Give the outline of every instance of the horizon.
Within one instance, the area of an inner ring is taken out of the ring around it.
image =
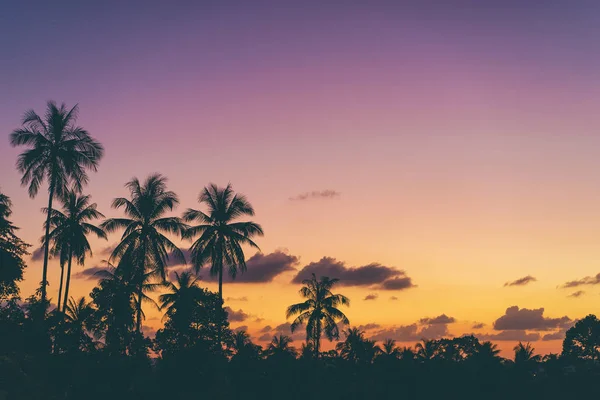
[[[352,324],[380,341],[388,337],[413,345],[424,335],[432,339],[474,333],[480,338],[493,341],[507,355],[518,341],[531,342],[538,353],[560,352],[564,333],[575,321],[596,312],[600,293],[598,256],[600,181],[594,173],[600,169],[598,100],[600,93],[600,4],[581,1],[581,8],[549,3],[546,7],[507,2],[458,2],[465,7],[396,5],[382,1],[339,9],[329,4],[280,5],[270,1],[251,6],[238,2],[174,8],[150,2],[145,9],[112,1],[101,5],[77,4],[65,11],[40,2],[32,12],[22,3],[10,3],[0,25],[5,59],[0,68],[5,105],[0,111],[0,128],[6,135],[0,146],[1,191],[13,200],[13,220],[23,241],[39,247],[47,198],[47,185],[31,200],[14,164],[22,149],[9,146],[8,134],[20,126],[23,113],[30,108],[43,114],[47,99],[81,107],[78,122],[105,146],[106,154],[84,191],[109,219],[123,214],[109,206],[113,198],[128,195],[125,182],[159,172],[168,178],[167,187],[179,195],[181,204],[169,215],[180,216],[188,208],[202,209],[196,198],[210,181],[224,187],[229,182],[252,203],[266,235],[256,240],[263,253],[244,248],[249,272],[224,284],[224,304],[236,312],[231,328],[246,326],[256,343],[285,323],[285,308],[300,300],[296,275],[305,268],[323,275],[335,270],[341,282],[335,291],[351,298],[351,306],[343,309]],[[82,267],[73,265],[72,296],[87,296],[96,282],[83,274],[108,257],[106,250],[118,242],[121,231],[105,241],[91,239],[94,256]],[[29,259],[20,295],[27,298],[40,283],[41,261]],[[60,271],[57,260],[49,261],[49,297],[56,301]],[[148,307],[144,326],[149,334],[161,327],[161,313]],[[205,267],[200,285],[216,290]],[[191,241],[177,241],[187,251]]]

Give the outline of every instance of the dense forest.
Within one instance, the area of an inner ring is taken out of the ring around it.
[[[11,219],[12,203],[8,196],[0,193],[0,399],[156,399],[173,398],[260,399],[271,398],[310,399],[385,398],[570,398],[600,394],[597,381],[600,376],[600,322],[593,314],[583,318],[567,331],[561,354],[538,355],[530,343],[518,343],[511,359],[501,358],[495,344],[469,336],[422,341],[413,348],[398,346],[392,338],[379,343],[368,338],[360,329],[353,327],[343,311],[351,300],[336,291],[337,278],[316,276],[304,281],[300,293],[304,301],[288,306],[286,316],[293,319],[291,331],[306,331],[306,340],[299,349],[294,347],[290,336],[276,335],[266,348],[253,343],[247,331],[231,329],[223,302],[223,273],[233,277],[246,271],[244,248],[257,248],[256,238],[264,235],[261,225],[247,219],[255,214],[250,202],[230,186],[221,187],[211,184],[202,189],[198,199],[202,209],[187,209],[181,217],[167,216],[179,203],[177,194],[168,190],[166,177],[156,174],[126,182],[130,197],[114,199],[112,206],[124,215],[118,218],[105,218],[89,195],[84,194],[90,171],[97,170],[105,148],[76,123],[78,109],[50,102],[43,117],[32,111],[25,112],[22,126],[10,134],[11,145],[25,148],[16,163],[31,197],[37,196],[41,185],[48,185],[48,206],[43,209],[43,275],[37,292],[24,300],[19,289],[31,245],[20,240],[18,228]],[[115,231],[122,236],[103,269],[97,273],[98,282],[88,297],[76,298],[69,295],[73,262],[83,266],[92,253],[88,238],[94,236],[103,239]],[[163,315],[164,327],[152,338],[145,336],[142,329],[146,307],[156,307]],[[57,259],[62,270],[56,302],[47,295],[48,259]],[[204,267],[218,278],[218,293],[201,287],[196,274]],[[170,275],[167,271],[170,257],[190,263],[190,270]],[[192,241],[189,260],[173,241],[173,237]],[[337,341],[334,349],[326,351],[321,347],[321,340]],[[156,302],[150,294],[160,292]]]

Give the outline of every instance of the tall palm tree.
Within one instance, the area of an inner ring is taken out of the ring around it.
[[[349,306],[350,300],[346,297],[340,294],[333,294],[330,289],[340,280],[326,277],[322,277],[318,281],[314,273],[311,279],[302,280],[304,286],[300,289],[300,293],[307,301],[289,306],[286,313],[286,318],[298,315],[291,325],[291,331],[293,332],[301,325],[306,324],[306,337],[307,343],[311,340],[317,358],[319,354],[320,342],[321,335],[324,331],[326,337],[331,341],[334,339],[339,339],[339,330],[337,324],[338,321],[345,325],[349,324],[348,318],[337,308],[341,305]]]
[[[272,340],[267,349],[269,356],[278,357],[290,356],[295,358],[297,354],[295,347],[291,346],[292,341],[293,342],[292,338],[286,335],[281,334],[278,336],[274,336]]]
[[[136,317],[136,330],[141,333],[142,310],[141,306],[143,297],[142,278],[149,271],[164,282],[166,278],[166,268],[170,253],[177,260],[185,262],[185,258],[182,252],[165,234],[182,235],[186,227],[178,217],[164,217],[165,213],[174,209],[179,202],[177,195],[165,187],[167,179],[159,174],[155,174],[148,177],[143,184],[135,177],[125,185],[130,191],[131,199],[117,198],[113,200],[112,207],[118,209],[122,207],[128,218],[114,218],[108,219],[100,225],[109,233],[121,229],[125,229],[120,242],[111,255],[111,260],[119,260],[126,256],[131,261],[127,263],[133,268],[132,276],[138,277],[137,300],[139,305]]]
[[[88,222],[95,219],[104,218],[103,214],[98,211],[96,203],[90,204],[90,195],[79,195],[73,191],[67,191],[62,201],[62,212],[55,209],[42,209],[50,215],[50,225],[51,231],[48,237],[52,244],[51,255],[60,257],[61,275],[57,308],[66,310],[69,294],[72,261],[74,257],[78,265],[85,265],[86,254],[92,256],[92,251],[87,236],[93,234],[102,239],[108,239],[104,230]],[[68,266],[67,270],[64,297],[64,304],[61,304],[64,268],[65,262]]]
[[[187,222],[197,221],[199,225],[190,227],[186,232],[186,236],[191,239],[199,235],[199,238],[191,245],[191,262],[197,273],[206,263],[211,264],[210,275],[218,276],[219,288],[219,295],[222,301],[223,268],[227,267],[230,276],[235,280],[238,270],[242,273],[246,271],[246,263],[242,246],[247,245],[259,249],[252,239],[255,236],[263,236],[263,230],[259,224],[252,222],[235,222],[240,217],[254,215],[254,209],[244,196],[240,194],[235,194],[230,184],[223,188],[219,188],[214,183],[204,188],[199,197],[199,202],[206,205],[208,209],[207,213],[189,208],[182,217]]]
[[[10,136],[10,142],[13,147],[20,146],[25,146],[29,148],[19,155],[16,166],[19,172],[23,174],[21,184],[28,187],[30,197],[35,197],[43,180],[48,183],[49,193],[47,210],[52,210],[52,202],[55,197],[61,197],[66,191],[70,184],[75,191],[80,192],[88,180],[87,170],[96,171],[100,160],[105,152],[102,145],[91,137],[85,129],[76,125],[78,113],[78,106],[68,109],[65,104],[58,106],[54,101],[48,101],[46,113],[43,118],[31,110],[27,111],[22,120],[22,127],[13,131]],[[47,216],[46,224],[41,292],[41,301],[46,302],[47,273],[49,250],[49,233],[51,212]]]

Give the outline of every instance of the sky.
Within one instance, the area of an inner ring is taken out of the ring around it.
[[[22,149],[9,147],[8,136],[29,108],[42,113],[49,99],[80,107],[79,123],[106,147],[106,154],[85,190],[108,218],[122,215],[109,207],[113,197],[126,196],[125,181],[158,172],[168,177],[168,187],[179,195],[181,204],[172,215],[180,215],[187,207],[198,208],[197,195],[207,183],[230,184],[251,201],[266,235],[257,240],[262,252],[247,251],[249,273],[223,288],[234,328],[245,327],[260,344],[279,331],[286,333],[285,307],[300,301],[298,280],[310,272],[337,274],[341,281],[336,291],[351,298],[351,306],[344,311],[354,326],[361,326],[376,340],[391,337],[409,345],[419,339],[471,333],[496,342],[506,355],[518,340],[531,341],[538,352],[559,352],[564,331],[578,319],[597,311],[600,300],[600,179],[596,173],[600,168],[600,4],[592,1],[369,1],[242,2],[238,1],[170,2],[41,2],[7,0],[0,5],[0,127],[0,189],[14,200],[13,218],[23,239],[37,246],[41,238],[46,189],[30,200],[13,165]],[[95,283],[85,271],[100,265],[120,236],[112,234],[107,242],[92,240],[95,257],[74,268],[73,296],[87,295]],[[41,279],[41,260],[30,260],[22,290],[24,296],[31,294]],[[57,298],[59,266],[51,259],[49,296]],[[147,334],[160,327],[160,312],[148,309]],[[216,289],[206,270],[201,272],[202,285]]]

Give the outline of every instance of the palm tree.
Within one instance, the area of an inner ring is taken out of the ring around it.
[[[77,300],[71,297],[64,309],[65,317],[65,321],[67,325],[67,334],[75,341],[77,350],[90,350],[94,348],[94,342],[87,333],[93,331],[95,327],[93,322],[94,310],[91,302],[86,302],[86,298],[82,297]]]
[[[192,273],[185,271],[180,274],[175,271],[175,278],[177,285],[171,282],[163,283],[170,292],[160,295],[159,300],[160,309],[166,309],[164,317],[172,319],[178,329],[183,329],[182,323],[187,328],[199,303],[203,297],[203,292],[197,283],[198,280]]]
[[[438,354],[439,346],[439,342],[435,340],[430,340],[422,339],[422,341],[416,344],[415,349],[416,347],[416,354],[417,358],[421,361],[428,361],[434,359]]]
[[[211,184],[204,188],[199,197],[199,202],[207,205],[208,213],[192,209],[188,209],[182,217],[187,222],[198,221],[199,225],[190,227],[186,232],[186,237],[192,239],[199,234],[199,238],[191,245],[191,262],[197,273],[207,262],[211,265],[210,274],[218,277],[219,285],[219,295],[222,300],[223,269],[227,267],[230,276],[235,279],[239,269],[242,273],[246,271],[246,264],[242,244],[259,249],[252,239],[255,236],[263,236],[263,231],[260,225],[253,222],[235,222],[237,218],[244,216],[254,216],[254,209],[244,196],[240,194],[235,194],[230,184],[223,188],[219,188],[215,184]]]
[[[283,357],[290,356],[295,358],[297,354],[295,347],[291,346],[292,341],[293,342],[292,338],[286,335],[281,334],[278,336],[274,336],[272,340],[267,349],[269,356],[278,357]]]
[[[526,369],[524,370],[531,371],[541,360],[541,355],[534,355],[534,349],[529,342],[525,345],[520,341],[513,349],[515,353],[514,359],[514,363],[516,367]]]
[[[400,348],[396,345],[396,341],[393,339],[386,339],[383,343],[381,349],[381,355],[389,359],[396,359],[400,357],[401,352]]]
[[[186,227],[178,217],[164,217],[165,213],[174,209],[179,202],[176,194],[166,189],[166,178],[157,173],[148,177],[142,185],[138,179],[134,178],[125,185],[130,191],[131,199],[117,198],[113,200],[112,207],[117,209],[123,208],[128,218],[110,218],[100,225],[108,232],[113,232],[119,229],[125,229],[120,242],[111,255],[111,260],[119,260],[126,256],[129,260],[128,264],[133,268],[132,275],[138,278],[137,301],[139,305],[136,317],[136,330],[141,333],[142,312],[141,307],[143,295],[142,278],[146,272],[150,271],[164,282],[166,278],[166,265],[171,253],[175,259],[186,262],[182,252],[165,234],[171,234],[182,235]]]
[[[62,197],[70,184],[75,191],[80,192],[88,180],[87,170],[96,171],[100,160],[105,152],[103,146],[92,138],[86,130],[76,125],[78,106],[68,109],[64,103],[60,107],[51,100],[47,105],[46,113],[43,118],[31,110],[27,111],[22,120],[22,127],[13,131],[10,136],[10,142],[13,147],[20,146],[25,146],[29,148],[19,155],[16,166],[19,172],[23,174],[20,184],[27,186],[30,197],[35,197],[43,180],[47,181],[49,187],[48,210],[52,210],[52,202],[55,197]],[[51,211],[47,215],[44,245],[44,256],[41,289],[41,301],[46,302],[47,273],[49,250],[49,235]]]
[[[333,294],[330,289],[340,280],[326,277],[321,277],[319,281],[313,273],[312,278],[302,281],[304,286],[300,289],[300,293],[307,301],[289,306],[286,313],[286,318],[297,315],[291,326],[292,333],[301,325],[306,324],[306,338],[307,342],[312,341],[313,346],[316,357],[319,355],[320,339],[323,330],[328,340],[339,339],[339,330],[336,322],[340,322],[346,325],[350,324],[348,318],[337,308],[341,305],[349,306],[350,302],[348,298],[340,294]]]
[[[382,351],[376,344],[376,342],[365,338],[364,332],[357,328],[351,328],[344,331],[346,338],[345,342],[340,342],[336,345],[336,349],[340,352],[340,356],[344,359],[356,363],[362,362],[365,363],[371,363],[375,357]]]
[[[253,343],[252,342],[250,336],[245,330],[241,330],[233,333],[233,346],[235,353],[236,359],[256,359],[260,358],[262,347]]]
[[[108,239],[104,230],[88,222],[95,219],[104,218],[103,214],[98,211],[96,203],[90,204],[90,195],[79,195],[73,191],[67,191],[62,201],[62,212],[55,209],[42,209],[50,215],[50,223],[51,231],[48,237],[52,244],[51,255],[60,257],[61,273],[57,310],[66,309],[69,293],[72,261],[74,257],[79,266],[85,264],[86,254],[92,256],[92,251],[86,235],[92,234],[102,239]],[[64,268],[66,262],[68,266],[67,270],[64,297],[64,304],[61,304]]]

